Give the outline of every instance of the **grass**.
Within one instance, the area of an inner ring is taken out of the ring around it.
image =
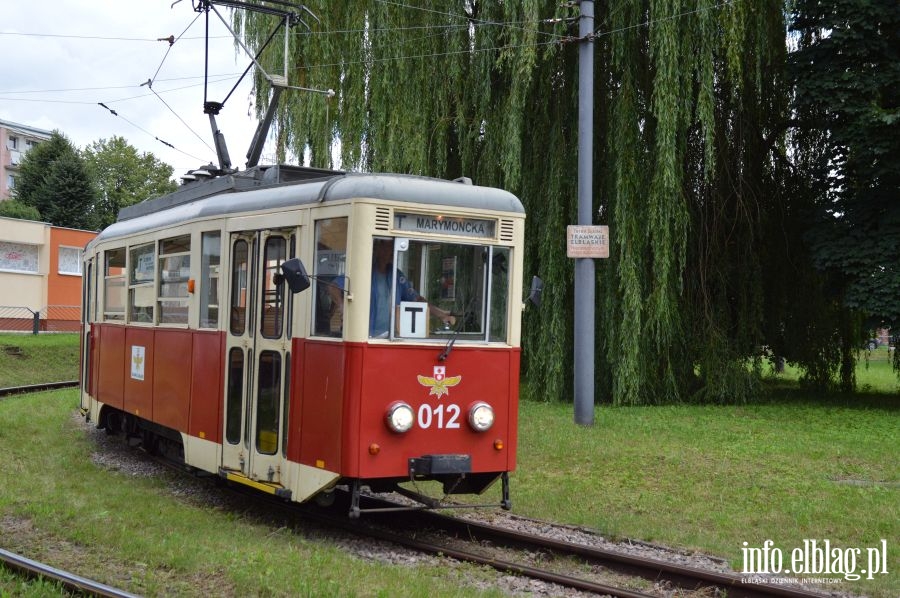
[[[67,390],[28,396],[11,397],[0,401],[0,445],[4,454],[4,466],[0,470],[0,546],[58,566],[62,562],[74,572],[147,596],[260,596],[500,596],[499,591],[481,591],[472,584],[486,576],[479,568],[466,565],[450,567],[427,559],[414,566],[394,565],[349,555],[335,538],[318,537],[304,530],[283,529],[256,518],[251,504],[244,510],[199,504],[172,490],[185,480],[177,473],[154,477],[134,477],[102,468],[90,461],[93,441],[72,417],[77,403],[77,390]],[[0,593],[19,594],[14,582],[0,576]]]
[[[0,333],[0,388],[79,379],[79,335],[70,333],[33,335],[25,334]]]
[[[17,573],[11,571],[0,565],[0,597],[5,598],[14,596],[18,598],[41,598],[49,596],[58,596],[65,595],[59,584],[41,579],[34,580],[24,579]]]
[[[886,598],[900,595],[900,438],[898,385],[883,348],[858,367],[859,394],[818,397],[798,389],[791,372],[767,379],[773,394],[765,403],[737,406],[597,407],[594,427],[574,426],[572,405],[527,403],[521,405],[518,469],[511,478],[514,513],[594,528],[613,536],[642,539],[726,557],[740,571],[743,546],[760,547],[770,539],[787,557],[806,540],[862,550],[861,569],[866,549],[888,544],[887,573],[873,580],[845,581],[834,589]],[[100,566],[107,583],[148,595],[186,594],[355,596],[474,595],[479,593],[468,580],[485,574],[473,567],[402,566],[366,561],[346,554],[334,540],[306,534],[301,530],[277,530],[252,518],[252,513],[193,504],[172,493],[170,478],[131,478],[97,467],[88,458],[92,442],[72,419],[78,396],[76,390],[0,400],[0,447],[5,457],[0,473],[0,547],[9,548],[18,535],[3,534],[11,522],[29,522],[32,558],[72,552],[89,576]],[[0,575],[0,593],[18,594],[4,582]]]
[[[741,569],[743,541],[756,548],[769,539],[787,555],[809,538],[848,548],[879,547],[881,538],[888,540],[890,573],[873,581],[845,582],[840,589],[886,596],[900,596],[900,561],[896,542],[900,535],[900,477],[897,408],[872,399],[822,404],[797,395],[777,403],[737,407],[698,406],[598,408],[593,428],[573,426],[572,407],[553,404],[527,404],[522,411],[518,470],[513,485],[517,513],[576,524],[622,536],[704,551],[730,559],[732,566]]]

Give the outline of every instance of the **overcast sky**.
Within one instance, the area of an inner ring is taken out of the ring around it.
[[[172,7],[172,0],[4,0],[0,9],[0,119],[49,130],[60,129],[79,149],[99,139],[120,135],[141,152],[149,152],[174,167],[174,177],[208,162],[217,163],[208,116],[203,113],[204,33],[206,17],[193,11],[191,0],[183,0]],[[249,56],[236,51],[231,35],[215,15],[210,14],[210,81],[208,100],[223,101],[249,62]],[[226,141],[233,165],[242,169],[256,123],[248,75],[227,102],[217,119]],[[170,48],[167,41],[155,41],[173,35],[178,41]],[[97,104],[101,102],[119,114],[118,118]],[[221,7],[217,10],[228,20],[231,12]],[[177,149],[169,148],[155,138],[167,141]],[[153,79],[152,91],[143,83]]]

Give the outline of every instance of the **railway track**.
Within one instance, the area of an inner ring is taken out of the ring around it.
[[[29,578],[40,578],[57,583],[65,590],[74,594],[100,597],[105,598],[136,598],[136,595],[124,591],[78,575],[64,571],[0,548],[0,564]]]
[[[821,598],[822,594],[791,586],[753,582],[736,574],[696,568],[555,539],[480,522],[448,516],[434,511],[417,510],[405,512],[386,521],[393,535],[416,538],[409,545],[415,543],[430,544],[421,538],[424,530],[432,530],[423,535],[439,538],[430,546],[425,546],[425,550],[434,554],[451,554],[452,547],[459,543],[476,546],[495,546],[515,549],[526,554],[550,555],[542,559],[552,562],[570,560],[583,566],[571,564],[566,568],[574,570],[587,569],[591,571],[604,570],[628,576],[636,576],[670,590],[679,589],[681,595],[716,596],[726,595],[730,598],[750,598],[772,596],[791,598]],[[456,557],[492,566],[501,571],[510,571],[577,589],[616,596],[628,596],[641,593],[596,583],[586,579],[565,575],[559,576],[548,569],[523,565],[510,565],[496,558],[480,556],[475,552],[475,558]],[[369,507],[391,509],[396,504],[369,497]],[[440,535],[452,539],[450,543],[440,539]],[[400,543],[407,542],[401,538],[394,540]]]
[[[15,395],[33,393],[48,390],[52,390],[75,387],[80,383],[77,379],[73,381],[69,381],[51,382],[32,385],[0,388],[0,398]]]
[[[385,513],[373,513],[361,519],[348,519],[349,496],[339,498],[330,510],[312,505],[293,505],[267,496],[268,503],[276,510],[290,517],[296,517],[328,527],[406,547],[415,551],[491,567],[503,573],[510,573],[581,591],[624,598],[646,598],[652,596],[727,596],[731,598],[758,598],[774,596],[789,598],[822,598],[823,594],[789,586],[743,581],[739,575],[711,571],[562,541],[424,510],[396,511],[398,504],[371,497],[363,497],[366,508],[387,509]],[[234,491],[244,495],[253,491],[235,486]],[[618,580],[615,585],[603,580],[611,577]],[[536,554],[541,556],[540,563],[534,564]],[[634,577],[641,577],[645,582],[635,582]]]
[[[788,598],[821,598],[822,594],[791,586],[756,582],[732,573],[725,573],[657,560],[555,539],[461,518],[447,516],[437,512],[420,510],[408,512],[401,517],[390,520],[392,527],[400,526],[411,533],[420,534],[426,529],[471,543],[516,548],[525,552],[552,555],[553,560],[571,558],[582,562],[590,568],[601,568],[639,577],[655,583],[661,583],[668,588],[677,588],[685,592],[697,592],[699,596],[726,595],[730,598],[750,598],[766,596],[776,596]],[[370,498],[372,508],[390,508],[398,505]],[[570,585],[582,589],[594,590],[582,586]]]

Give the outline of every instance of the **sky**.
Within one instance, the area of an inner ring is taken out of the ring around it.
[[[217,163],[209,117],[203,113],[204,45],[205,15],[194,12],[191,0],[118,0],[3,0],[0,10],[0,119],[43,129],[62,131],[76,147],[83,148],[95,141],[121,135],[141,153],[149,152],[174,168],[174,178],[209,162]],[[232,164],[242,169],[257,124],[250,73],[231,95],[217,118],[218,127],[224,134]],[[208,100],[222,102],[250,62],[249,55],[236,48],[231,35],[215,14],[210,14],[210,51]],[[272,148],[267,146],[261,162],[272,162]],[[230,17],[229,9],[217,8],[227,21]],[[157,39],[175,36],[175,45]],[[152,90],[145,84],[152,79]]]

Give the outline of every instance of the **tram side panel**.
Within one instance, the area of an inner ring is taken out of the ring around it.
[[[147,420],[154,421],[153,404],[153,375],[155,363],[155,354],[153,341],[154,329],[134,328],[127,328],[125,336],[124,359],[125,372],[124,391],[124,411]]]
[[[186,330],[170,330],[158,329],[153,331],[153,352],[154,358],[152,371],[153,419],[157,423],[178,431],[187,432],[191,400],[192,358],[193,332]]]
[[[193,333],[193,342],[190,362],[193,375],[190,378],[190,410],[187,430],[189,435],[219,444],[222,442],[222,398],[224,390],[224,364],[223,333],[216,331],[199,331]]]
[[[315,468],[342,473],[342,449],[346,449],[346,443],[342,433],[342,422],[345,415],[344,402],[344,375],[345,345],[338,343],[295,338],[293,342],[292,361],[292,407],[290,411],[291,428],[289,438],[288,459]]]
[[[126,330],[123,326],[109,325],[95,325],[94,345],[99,353],[99,358],[96,362],[98,373],[96,389],[96,397],[99,402],[124,411],[124,404],[123,397],[126,369],[130,364],[125,358],[126,347],[125,342]]]
[[[101,403],[195,437],[221,444],[223,375],[223,337],[222,332],[133,328],[114,325],[92,324],[92,356],[90,393]]]

